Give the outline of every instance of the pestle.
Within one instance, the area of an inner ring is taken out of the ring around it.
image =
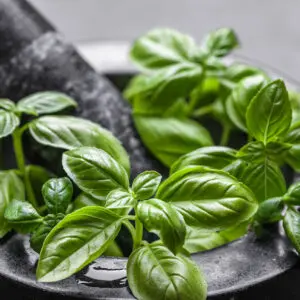
[[[121,142],[129,154],[132,167],[132,175],[136,176],[140,172],[153,169],[164,173],[166,169],[149,153],[139,138],[131,117],[131,109],[127,102],[123,100],[120,94],[105,77],[100,75],[79,55],[74,47],[59,33],[53,27],[46,19],[37,12],[31,4],[24,0],[0,0],[0,97],[11,99],[15,101],[35,92],[49,90],[59,91],[68,94],[78,102],[78,108],[75,113],[78,116],[88,119],[101,125],[112,132]],[[39,160],[39,152],[37,151],[28,158],[34,158],[34,162]]]

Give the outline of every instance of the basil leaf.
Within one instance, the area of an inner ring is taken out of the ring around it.
[[[237,239],[246,234],[249,225],[249,221],[244,222],[219,232],[213,232],[209,231],[209,232],[202,231],[197,228],[187,227],[187,233],[185,241],[184,247],[187,251],[191,253],[195,253],[210,250],[220,246],[224,245],[233,241]]]
[[[122,188],[128,191],[129,185],[129,181],[128,176],[124,168],[106,152],[100,149],[89,147],[82,147],[74,150],[70,150],[64,153],[62,161],[63,167],[68,176],[74,181],[83,192],[99,200],[105,200],[108,193],[117,188]]]
[[[262,224],[267,223],[272,223],[280,221],[282,218],[282,213],[284,206],[284,204],[281,197],[277,197],[269,199],[268,199],[261,203],[255,216],[255,220]]]
[[[105,201],[103,200],[99,200],[92,197],[91,196],[84,193],[80,193],[71,205],[71,211],[74,211],[87,206],[105,206]],[[68,210],[69,212],[69,209]]]
[[[50,233],[43,244],[37,269],[37,279],[42,282],[51,282],[61,280],[70,276],[78,271],[100,256],[108,247],[111,242],[115,239],[121,227],[122,219],[117,215],[105,208],[96,206],[89,206],[76,211],[66,216]]]
[[[266,78],[261,75],[249,77],[239,82],[233,90],[229,96],[226,101],[226,110],[229,117],[232,122],[240,129],[247,132],[246,117],[246,111],[249,104],[252,99],[258,92],[266,83]]]
[[[119,215],[127,215],[129,212],[134,206],[136,202],[132,194],[124,190],[120,189],[116,189],[116,190],[111,191],[108,195],[106,199],[105,207],[110,209]]]
[[[14,102],[8,99],[2,99],[1,97],[0,102],[0,108],[1,108],[7,111],[12,111],[12,112],[14,111],[16,107]]]
[[[141,69],[156,70],[171,66],[183,62],[191,61],[193,58],[196,50],[196,46],[194,40],[188,36],[171,29],[156,29],[149,32],[145,35],[136,40],[131,49],[130,56],[133,62]]]
[[[283,199],[286,204],[291,205],[300,205],[300,182],[295,182],[297,183],[292,184],[289,188],[287,192],[284,196]]]
[[[140,220],[148,231],[156,233],[161,239],[166,247],[167,247],[175,254],[181,251],[183,245],[185,240],[186,232],[186,226],[183,217],[170,204],[165,202],[158,199],[152,199],[141,202],[139,202],[137,208],[137,215]]]
[[[71,201],[73,193],[73,186],[69,178],[66,177],[62,178],[56,178],[48,180],[42,187],[42,193],[49,213],[52,214],[65,213]]]
[[[0,239],[10,230],[10,227],[4,216],[7,207],[11,201],[15,199],[20,200],[25,200],[25,192],[24,185],[21,179],[16,175],[15,171],[1,171],[0,174]]]
[[[161,245],[147,245],[136,250],[130,255],[127,265],[127,277],[130,288],[134,296],[138,299],[148,300],[179,299],[205,300],[207,293],[207,286],[203,274],[195,263],[189,258],[182,254],[175,255],[167,248]]]
[[[121,163],[129,174],[130,166],[128,155],[118,139],[112,135],[109,131],[103,128],[99,125],[84,119],[67,116],[45,116],[37,119],[30,123],[29,124],[30,133],[37,142],[47,146],[69,150],[83,146],[95,147],[104,150],[120,163]]]
[[[296,171],[299,172],[300,170],[300,122],[294,123],[290,130],[286,136],[284,142],[292,144],[292,146],[288,151],[285,157],[285,161]]]
[[[296,91],[292,91],[290,90],[288,91],[289,99],[291,104],[292,110],[292,125],[299,122],[300,120],[300,93]]]
[[[32,249],[38,253],[40,253],[41,250],[44,242],[46,238],[51,231],[65,216],[65,215],[60,213],[56,215],[50,214],[45,217],[44,218],[42,224],[35,230],[31,236],[30,241],[30,245]]]
[[[4,110],[0,110],[0,138],[6,137],[7,136],[13,133],[16,128],[20,125],[20,121],[19,117],[12,112],[11,112]]]
[[[242,222],[250,218],[257,210],[257,202],[251,190],[232,176],[225,172],[213,169],[202,167],[191,167],[172,174],[169,178],[160,185],[156,197],[164,201],[169,202],[182,214],[187,225],[195,227],[200,227],[204,229],[217,230],[221,230]]]
[[[247,127],[250,134],[256,139],[265,143],[277,137],[284,136],[289,129],[291,123],[292,115],[291,105],[290,104],[287,91],[283,81],[279,80],[275,80],[260,90],[256,96],[251,101],[248,107],[246,115]]]
[[[285,230],[285,232],[289,239],[292,243],[299,254],[300,252],[300,229],[299,231],[300,225],[300,216],[299,212],[297,212],[290,208],[288,208],[283,221],[283,225]]]
[[[22,233],[28,233],[33,231],[43,220],[43,219],[38,213],[34,207],[29,203],[25,201],[15,200],[9,203],[4,213],[4,217],[11,227]]]
[[[155,194],[161,181],[162,177],[158,172],[154,171],[145,171],[137,176],[134,180],[132,186],[133,191],[135,194],[137,199],[142,200],[148,199]]]
[[[66,95],[62,93],[50,91],[45,92],[38,92],[28,96],[20,100],[17,104],[17,109],[23,112],[29,111],[34,111],[37,115],[44,114],[51,114],[62,110],[71,106],[76,108],[77,104],[73,99]]]
[[[203,146],[209,146],[213,144],[210,135],[206,129],[196,122],[188,119],[148,117],[139,115],[134,115],[135,124],[140,135],[144,143],[148,148],[161,162],[167,166],[171,166],[173,162],[177,160],[181,156]]]
[[[204,147],[191,152],[182,156],[176,161],[174,163],[171,168],[171,174],[188,167],[197,166],[203,166],[212,168],[217,169],[221,169],[236,160],[236,150],[227,147],[217,146],[213,146],[209,147]]]
[[[284,177],[281,171],[276,164],[266,158],[262,163],[249,162],[241,160],[236,161],[224,168],[224,170],[232,175],[242,182],[247,186],[255,193],[256,199],[260,202],[264,201],[270,198],[282,196],[286,190],[286,185]]]
[[[220,28],[208,34],[205,38],[201,45],[202,51],[208,55],[216,56],[218,57],[222,57],[228,54],[235,48],[239,45],[239,42],[237,37],[235,33],[232,29],[228,28]]]

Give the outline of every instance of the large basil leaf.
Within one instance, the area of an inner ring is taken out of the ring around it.
[[[0,101],[0,108],[1,108],[7,111],[12,111],[12,112],[14,111],[16,107],[14,102],[8,99],[5,99],[1,98]]]
[[[130,288],[134,296],[138,299],[148,300],[181,299],[206,300],[207,286],[203,274],[195,263],[190,259],[182,254],[175,255],[167,248],[161,245],[147,245],[136,250],[130,255],[127,266],[127,276]]]
[[[78,271],[98,257],[107,249],[109,245],[116,237],[121,227],[122,219],[117,215],[105,208],[96,206],[89,206],[76,211],[66,216],[50,233],[47,237],[42,248],[37,269],[37,280],[44,282],[51,282],[61,280],[70,276]]]
[[[5,211],[10,202],[15,199],[18,200],[25,200],[25,192],[24,185],[22,181],[16,174],[14,171],[1,171],[0,174],[0,238],[2,237],[9,231],[10,227],[4,217]]]
[[[0,138],[6,137],[7,136],[13,133],[15,129],[19,126],[20,122],[20,120],[18,116],[12,112],[4,110],[0,110]]]
[[[69,178],[66,177],[62,178],[56,178],[48,180],[43,186],[42,189],[43,196],[49,213],[52,214],[65,213],[71,201],[73,193],[73,187],[72,183]]]
[[[160,237],[166,247],[167,246],[174,254],[179,253],[185,241],[186,231],[186,226],[183,217],[170,204],[165,202],[158,199],[151,199],[139,203],[137,207],[137,215],[140,220],[148,231],[156,233]]]
[[[30,133],[36,141],[44,145],[69,150],[83,146],[95,147],[104,150],[120,163],[129,173],[130,165],[128,155],[119,141],[110,132],[99,125],[84,119],[67,116],[45,116],[37,119],[29,124]]]
[[[286,88],[284,82],[280,80],[277,80],[270,83],[258,92],[258,93],[251,101],[248,107],[246,115],[247,127],[250,134],[256,139],[265,143],[277,137],[284,136],[289,129],[292,118],[292,112]]]
[[[246,111],[249,104],[252,99],[265,84],[266,82],[265,76],[259,75],[255,76],[249,77],[239,82],[239,84],[234,88],[229,96],[226,101],[226,107],[227,113],[231,121],[240,129],[247,132],[246,117]]]
[[[190,167],[175,173],[169,177],[166,181],[161,184],[156,197],[172,204],[183,216],[188,226],[199,227],[204,229],[217,230],[224,229],[247,220],[256,212],[258,206],[254,195],[248,187],[227,173],[222,171],[203,167]]]
[[[221,28],[217,30],[209,33],[204,39],[201,46],[203,52],[209,55],[220,57],[227,55],[229,53],[240,44],[237,37],[235,33],[232,29],[228,28]]]
[[[209,146],[213,144],[211,137],[206,129],[196,122],[188,119],[165,118],[149,117],[138,115],[134,115],[135,124],[140,135],[144,143],[149,149],[161,162],[167,166],[171,166],[173,162],[177,160],[181,156],[203,146]]]
[[[109,193],[106,199],[105,207],[110,209],[112,210],[119,215],[127,215],[129,212],[134,206],[136,202],[136,201],[131,192],[128,192],[124,190],[120,189],[116,189]]]
[[[224,168],[224,170],[232,175],[249,187],[255,194],[256,198],[259,202],[265,201],[267,199],[276,197],[281,196],[285,193],[286,189],[286,185],[285,180],[281,171],[276,164],[272,162],[267,159],[265,159],[262,163],[258,163],[241,160],[236,161]]]
[[[117,188],[122,188],[128,191],[129,185],[129,181],[128,176],[124,168],[108,154],[103,150],[90,147],[82,147],[72,150],[70,150],[64,153],[62,162],[64,170],[68,175],[78,186],[82,191],[96,199],[104,200],[108,193]]]
[[[134,180],[132,185],[132,189],[135,194],[137,198],[137,199],[142,200],[148,199],[155,194],[161,181],[162,177],[158,172],[154,171],[145,171],[137,176]]]
[[[185,241],[184,248],[191,253],[195,253],[210,250],[228,243],[233,241],[237,239],[246,234],[249,224],[249,220],[222,231],[216,232],[205,232],[198,228],[187,227],[187,233]]]
[[[300,213],[296,211],[291,208],[289,208],[286,213],[283,222],[285,232],[289,239],[299,254],[300,252]]]
[[[292,144],[292,146],[288,151],[285,157],[285,161],[296,171],[299,172],[300,170],[300,122],[295,122],[297,123],[293,124],[290,130],[286,136],[285,138],[285,142]]]
[[[171,168],[171,173],[174,173],[187,167],[196,166],[204,166],[216,169],[221,169],[236,160],[235,156],[237,151],[233,149],[227,147],[217,146],[213,146],[209,147],[205,147],[198,149],[180,157],[177,161],[175,161]]]
[[[156,29],[149,32],[135,41],[130,52],[131,58],[136,65],[142,69],[156,70],[159,69],[183,62],[187,62],[193,59],[196,50],[196,46],[194,40],[188,36],[171,29]]]
[[[38,92],[28,96],[20,100],[17,104],[17,109],[21,111],[30,111],[30,110],[34,111],[38,114],[49,114],[57,112],[71,106],[76,107],[77,103],[71,98],[63,93],[51,91],[47,91],[45,92]]]

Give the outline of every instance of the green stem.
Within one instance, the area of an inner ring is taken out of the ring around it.
[[[136,237],[136,231],[134,227],[128,220],[124,220],[123,223],[127,228],[131,235],[134,243],[135,245]]]
[[[35,198],[35,197],[30,181],[29,177],[25,169],[26,168],[24,154],[22,143],[22,134],[24,130],[21,129],[23,128],[17,128],[14,132],[12,136],[13,136],[13,142],[15,154],[17,165],[23,177],[25,186],[26,194],[29,201],[37,210],[38,208],[38,204]]]
[[[226,146],[228,143],[231,131],[231,130],[230,126],[226,125],[224,125],[223,128],[223,130],[220,143],[221,146]]]
[[[143,224],[136,215],[135,228],[136,226],[136,240],[135,238],[133,248],[134,250],[136,249],[140,246],[143,239]],[[137,211],[137,207],[135,205],[135,212]]]
[[[195,118],[198,118],[204,116],[213,112],[213,107],[212,105],[209,105],[202,107],[198,109],[193,112],[192,112],[191,116]]]

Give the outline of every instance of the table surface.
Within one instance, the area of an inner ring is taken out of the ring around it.
[[[132,0],[111,0],[107,1],[101,0],[29,0],[51,20],[53,24],[73,42],[106,41],[122,41],[128,42],[152,28],[157,27],[168,27],[175,28],[192,35],[199,41],[206,32],[213,29],[226,26],[234,28],[237,32],[241,40],[242,46],[238,53],[264,62],[277,68],[289,74],[296,79],[300,78],[300,35],[299,24],[300,0],[254,0],[250,1],[232,0],[175,0],[154,0],[150,1]]]

